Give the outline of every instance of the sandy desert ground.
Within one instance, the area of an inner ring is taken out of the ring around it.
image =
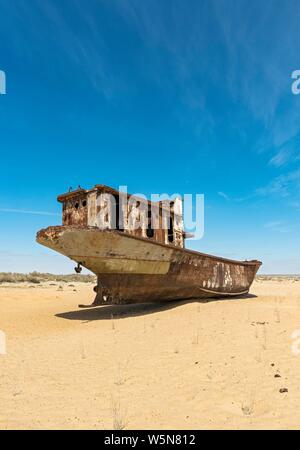
[[[0,429],[25,429],[136,428],[182,429],[299,428],[300,424],[300,347],[295,330],[300,330],[300,282],[293,279],[260,280],[253,284],[249,298],[202,302],[198,301],[157,305],[108,306],[91,309],[78,309],[78,303],[90,303],[93,298],[92,283],[83,283],[1,284],[0,289],[0,329],[6,333],[6,354],[0,355]]]

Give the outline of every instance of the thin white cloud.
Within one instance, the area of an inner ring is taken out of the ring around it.
[[[281,167],[290,162],[289,157],[296,153],[298,146],[293,142],[300,130],[300,107],[290,89],[291,81],[290,77],[293,66],[298,60],[298,49],[295,38],[298,34],[298,19],[299,5],[288,2],[276,5],[265,2],[263,7],[259,4],[226,0],[199,1],[196,8],[188,9],[179,1],[173,0],[171,10],[162,2],[142,2],[138,0],[116,0],[109,4],[139,35],[149,51],[163,50],[172,70],[168,78],[167,86],[176,85],[186,105],[204,112],[206,117],[210,112],[209,104],[205,97],[201,76],[208,75],[211,85],[222,85],[236,103],[238,100],[263,128],[260,139],[253,148],[259,153],[268,151],[269,155],[269,164],[275,167]],[[207,45],[221,49],[227,64],[220,67],[217,58],[214,64],[204,58]],[[161,72],[154,63],[147,70],[148,75],[160,82],[164,80]],[[214,36],[207,42],[212,26],[214,30]],[[280,149],[290,141],[289,151]],[[282,45],[273,45],[279,41]],[[154,60],[159,64],[159,57]],[[283,101],[286,107],[281,108]]]
[[[41,215],[50,216],[61,216],[61,214],[52,212],[44,211],[27,210],[10,208],[0,208],[0,212],[12,213],[25,214]]]
[[[281,197],[287,197],[293,194],[299,195],[300,187],[300,169],[298,169],[281,175],[273,179],[270,183],[265,186],[260,188],[255,191],[254,195],[263,196],[277,195]]]
[[[41,53],[42,43],[46,39],[47,45],[51,46],[51,51],[58,54],[58,65],[60,53],[81,71],[83,78],[87,79],[96,91],[100,92],[109,100],[119,88],[121,81],[115,74],[108,57],[109,50],[103,38],[103,34],[95,15],[95,8],[90,8],[82,1],[72,0],[72,14],[80,20],[85,33],[78,27],[76,20],[72,22],[64,13],[64,8],[54,2],[32,1],[30,7],[24,2],[19,2],[17,6],[12,2],[0,6],[4,8],[3,16],[13,17],[13,23],[19,24],[11,32],[11,44],[20,54],[20,58],[32,58],[32,53],[39,53],[40,58],[46,58],[46,52]],[[31,45],[30,50],[26,44],[29,33],[37,45]],[[59,73],[59,66],[54,69]]]
[[[278,232],[283,233],[287,233],[291,231],[291,227],[284,222],[285,221],[271,221],[264,224],[264,228],[272,230]]]
[[[269,165],[275,166],[276,167],[280,167],[285,165],[289,162],[291,154],[290,150],[286,148],[281,148],[269,161]]]
[[[230,199],[228,195],[225,193],[221,191],[218,191],[218,195],[222,197],[226,200],[228,201]]]
[[[264,228],[273,228],[278,226],[282,224],[282,222],[280,221],[271,221],[269,222],[268,222],[264,224]]]
[[[300,98],[291,94],[291,73],[293,69],[297,69],[298,53],[297,41],[298,29],[299,3],[290,2],[280,3],[264,2],[263,7],[260,3],[250,2],[238,2],[227,0],[212,0],[216,18],[223,36],[223,42],[229,63],[224,74],[226,84],[230,91],[233,98],[242,103],[253,116],[255,120],[263,126],[263,130],[255,147],[257,153],[266,152],[270,153],[270,164],[276,167],[281,167],[289,162],[288,155],[279,150],[286,143],[290,142],[289,155],[297,153],[298,145],[294,142],[300,130]],[[274,45],[275,41],[281,45]]]

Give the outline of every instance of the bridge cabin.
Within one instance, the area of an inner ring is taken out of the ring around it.
[[[87,190],[81,188],[58,196],[57,200],[63,204],[62,222],[64,226],[91,227],[95,227],[101,229],[117,230],[138,237],[173,246],[184,247],[185,234],[183,228],[182,205],[182,199],[178,197],[171,201],[164,200],[157,202],[152,202],[142,197],[137,196],[133,196],[127,193],[120,192],[110,187],[103,185],[96,185],[93,189]]]

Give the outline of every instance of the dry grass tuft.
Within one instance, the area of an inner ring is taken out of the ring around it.
[[[38,284],[42,282],[79,282],[96,282],[96,276],[88,274],[86,275],[79,274],[57,275],[46,273],[40,273],[35,271],[30,273],[26,274],[19,273],[5,272],[0,273],[0,283],[18,283],[27,282],[31,283]]]
[[[121,410],[120,399],[116,400],[115,398],[112,398],[112,409],[113,425],[113,429],[116,430],[122,430],[126,428],[127,423],[126,419]]]
[[[300,275],[258,275],[254,278],[257,282],[268,281],[275,281],[279,282],[288,281],[292,281],[297,282],[295,281],[300,281]]]

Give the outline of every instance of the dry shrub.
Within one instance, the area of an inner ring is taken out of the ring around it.
[[[0,273],[0,283],[16,283],[27,282],[31,283],[38,284],[42,282],[77,282],[96,283],[96,276],[88,274],[86,275],[80,274],[76,274],[58,275],[47,273],[40,273],[36,271],[26,274],[20,273],[4,272]]]

